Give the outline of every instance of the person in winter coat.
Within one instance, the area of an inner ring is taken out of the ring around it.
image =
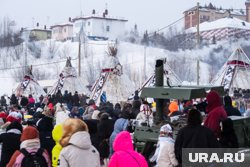
[[[1,106],[6,108],[7,106],[7,102],[4,96],[1,96],[0,103]]]
[[[135,151],[134,151],[131,137],[129,132],[125,131],[121,132],[116,136],[116,137],[114,141],[113,146],[115,152],[112,156],[111,158],[108,166],[111,167],[128,167],[126,166],[133,167],[146,167],[148,166],[146,161],[144,157],[140,154]]]
[[[121,118],[117,119],[114,125],[114,129],[109,139],[110,155],[110,157],[113,153],[113,143],[115,138],[117,134],[123,131],[126,131],[128,126],[129,120],[129,115],[128,111],[124,111],[124,109],[121,114]]]
[[[60,141],[60,143],[63,148],[61,151],[59,158],[59,166],[62,167],[78,167],[82,166],[87,167],[100,167],[100,159],[99,154],[95,147],[92,146],[89,133],[88,132],[88,128],[86,124],[81,120],[79,119],[75,119],[69,118],[64,122],[63,127],[63,135]]]
[[[221,146],[221,147],[226,148],[237,148],[239,147],[238,143],[238,139],[235,133],[235,131],[233,125],[233,121],[229,118],[228,118],[222,121],[222,129],[221,136],[219,142]]]
[[[46,116],[44,117],[39,120],[38,120],[37,124],[37,128],[39,132],[39,136],[41,147],[47,150],[51,159],[52,156],[51,153],[53,148],[55,145],[55,143],[52,137],[53,123],[53,119],[50,117]]]
[[[113,118],[111,119],[116,120],[118,119],[121,112],[121,105],[118,103],[116,103],[114,107]]]
[[[30,107],[34,107],[35,101],[35,100],[31,94],[30,93],[28,100],[28,104]]]
[[[10,100],[10,105],[12,105],[17,106],[18,104],[18,100],[16,96],[14,95],[16,94],[12,94]]]
[[[79,107],[80,105],[80,101],[79,96],[77,91],[75,91],[75,94],[73,96],[73,106],[75,106]]]
[[[81,116],[79,110],[80,109],[76,106],[74,106],[71,111],[69,115],[70,118],[79,118],[80,120]]]
[[[28,152],[36,152],[41,148],[40,146],[39,133],[36,128],[31,126],[27,126],[23,131],[20,141],[21,141],[20,149],[24,149]],[[21,153],[21,150],[17,150],[12,156],[8,164],[7,163],[7,167],[20,166],[21,166],[22,162],[23,158],[24,160],[24,155],[25,154]],[[42,154],[45,159],[46,162],[48,167],[51,167],[51,164],[47,150],[44,150]]]
[[[67,110],[65,108],[61,103],[57,103],[56,105],[55,116],[56,121],[56,125],[58,124],[62,124],[68,117],[69,119],[69,115],[71,113]]]
[[[7,123],[8,122],[18,121],[20,124],[22,120],[22,116],[21,112],[16,108],[18,107],[13,107],[10,112],[6,119]]]
[[[95,101],[92,99],[90,99],[88,104],[88,108],[87,106],[85,112],[84,111],[82,118],[83,116],[84,121],[86,119],[91,119],[93,113],[97,108],[95,104]]]
[[[220,122],[226,119],[227,118],[227,114],[221,102],[221,100],[219,95],[216,91],[212,91],[210,92],[209,92],[206,98],[208,104],[206,108],[208,115],[205,120],[204,125],[205,126],[213,131],[216,137],[219,138],[220,136],[221,130],[220,126]]]
[[[175,143],[175,152],[176,160],[177,158],[179,164],[182,164],[182,148],[217,148],[220,146],[219,145],[213,132],[209,129],[203,126],[201,126],[202,120],[202,119],[201,115],[199,111],[195,109],[191,109],[188,114],[187,126],[179,130]]]
[[[225,96],[224,99],[224,107],[227,114],[227,116],[241,116],[241,114],[239,110],[238,109],[233,107],[232,104],[232,100],[230,96]]]
[[[100,122],[97,127],[97,135],[99,143],[98,151],[99,151],[101,159],[102,160],[109,157],[109,139],[111,135],[114,128],[114,125],[115,121],[111,119],[109,119],[109,115],[106,113],[101,113],[100,116]]]
[[[168,124],[164,125],[160,128],[160,134],[158,140],[157,148],[155,152],[155,155],[150,159],[155,159],[157,164],[157,167],[173,167],[178,165],[178,162],[175,156],[174,148],[174,144],[175,142],[173,138],[173,134],[172,127]]]
[[[20,139],[22,131],[22,126],[19,122],[15,121],[14,120],[6,129],[6,133],[2,133],[0,136],[0,143],[2,144],[1,157],[0,165],[1,167],[5,167],[16,150],[19,150],[20,144]]]
[[[23,96],[21,98],[20,105],[23,107],[27,107],[27,106],[29,103],[29,101],[27,97]]]
[[[135,119],[136,117],[140,112],[141,101],[138,99],[139,100],[134,100],[132,104],[132,114],[130,115],[132,115],[131,119]]]
[[[171,102],[168,108],[169,110],[168,117],[177,116],[175,115],[179,115],[182,113],[180,112],[179,111],[178,103],[174,101],[172,102]]]
[[[153,124],[153,113],[150,108],[147,104],[142,104],[140,108],[140,113],[136,116],[136,120],[140,122],[141,123],[147,123],[149,127],[150,126]]]
[[[62,147],[59,142],[62,137],[63,132],[63,128],[62,124],[59,124],[55,126],[52,132],[52,136],[56,144],[53,148],[52,151],[52,167],[57,167],[58,165],[58,161],[60,153],[62,149]]]

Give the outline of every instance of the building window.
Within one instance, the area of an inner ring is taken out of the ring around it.
[[[64,32],[66,32],[66,28],[64,28]]]
[[[62,29],[60,27],[59,32],[60,33],[62,33]]]
[[[88,22],[88,26],[90,26],[90,22]]]
[[[106,31],[109,32],[110,30],[110,26],[106,26]]]

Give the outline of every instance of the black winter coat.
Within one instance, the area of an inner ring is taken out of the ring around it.
[[[114,129],[114,125],[115,121],[113,120],[107,119],[103,119],[105,120],[101,120],[99,124],[98,123],[97,132],[99,144],[98,150],[101,158],[108,158],[109,154],[109,141],[108,141]]]
[[[218,148],[219,146],[218,142],[216,138],[211,130],[203,126],[199,125],[194,126],[188,125],[187,126],[181,129],[178,134],[175,143],[175,154],[177,159],[180,164],[182,163],[182,148]]]
[[[21,134],[9,133],[4,133],[0,135],[0,143],[2,143],[2,151],[1,156],[0,167],[5,167],[8,163],[11,157],[17,149],[18,151],[20,147],[20,140]]]
[[[241,116],[241,115],[240,111],[232,106],[226,106],[224,107],[226,112],[228,116]]]
[[[224,97],[225,111],[227,112],[227,116],[241,116],[241,115],[240,111],[232,106],[232,100],[230,96],[226,96]]]

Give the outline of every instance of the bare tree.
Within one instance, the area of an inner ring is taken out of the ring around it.
[[[14,71],[12,75],[16,82],[21,82],[22,81],[25,74],[25,68],[19,68],[15,70]]]
[[[70,52],[71,48],[68,46],[64,46],[59,54],[59,56],[61,59],[65,59],[70,56],[70,54],[71,50]]]
[[[35,68],[35,70],[34,68],[32,72],[34,77],[38,80],[43,80],[47,78],[48,78],[45,71],[41,68]]]
[[[13,59],[18,60],[19,60],[21,55],[23,52],[23,46],[22,45],[18,45],[13,47],[14,57]]]
[[[29,50],[34,57],[38,59],[39,58],[41,58],[41,53],[42,51],[40,45],[39,47],[39,42],[33,41],[28,43],[27,42],[27,46]]]
[[[54,57],[58,50],[58,45],[57,47],[56,42],[50,40],[49,44],[49,48],[48,46],[49,50],[50,58],[54,58]]]

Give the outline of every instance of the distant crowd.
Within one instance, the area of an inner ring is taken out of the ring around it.
[[[133,142],[133,133],[136,126],[145,126],[149,127],[153,126],[157,106],[155,102],[149,103],[137,97],[131,101],[113,104],[107,101],[101,101],[98,106],[93,99],[88,99],[88,97],[77,92],[73,93],[66,91],[62,94],[59,90],[55,95],[40,96],[36,100],[32,95],[17,97],[13,94],[10,98],[2,95],[0,103],[1,106],[0,119],[1,130],[0,141],[2,145],[0,166],[44,166],[77,167],[81,166],[90,167],[108,166],[113,167],[121,167],[126,166],[137,167],[156,166],[160,167],[171,166],[181,166],[182,162],[182,148],[236,148],[239,146],[237,137],[234,131],[233,122],[228,116],[241,116],[242,114],[235,106],[230,96],[225,96],[223,101],[217,92],[211,91],[205,99],[180,101],[174,99],[165,101],[162,108],[164,123],[159,124],[159,136],[156,149],[150,158],[146,158],[141,154],[137,152]],[[179,116],[187,118],[186,126],[179,130],[176,139],[173,134],[174,131],[172,119]],[[250,112],[250,109],[244,112],[247,117]]]

